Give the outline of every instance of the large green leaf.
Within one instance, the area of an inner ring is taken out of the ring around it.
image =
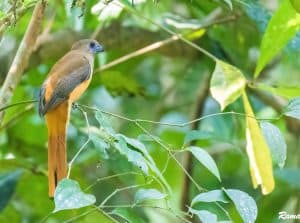
[[[159,200],[164,199],[167,195],[155,189],[140,189],[136,192],[135,196],[134,201],[135,199],[135,203],[141,203],[148,200]]]
[[[188,147],[188,149],[200,163],[204,166],[220,181],[221,181],[220,174],[217,166],[215,162],[211,156],[210,156],[208,152],[203,149],[200,148],[195,146],[190,146],[192,147]]]
[[[274,162],[278,164],[279,167],[283,168],[283,167],[285,163],[287,151],[287,146],[284,138],[279,129],[274,125],[268,122],[261,122],[260,125],[262,132],[271,151],[271,154]]]
[[[246,81],[245,77],[239,69],[235,67],[220,60],[216,60],[216,66],[211,79],[210,86],[210,90],[213,97],[213,98],[217,100],[221,107],[221,110],[224,110],[226,106],[230,104],[240,97],[245,87]]]
[[[184,140],[184,144],[186,145],[190,142],[196,140],[209,139],[213,137],[213,133],[211,132],[200,130],[191,130],[193,131],[189,131],[185,136]]]
[[[227,197],[225,195],[223,191],[224,190],[214,190],[210,191],[198,194],[196,197],[194,197],[191,203],[191,207],[192,206],[199,202],[219,202],[228,203],[229,201]]]
[[[58,212],[56,211],[71,209],[75,209],[92,205],[96,202],[96,200],[95,196],[90,194],[86,194],[82,192],[79,185],[76,181],[68,179],[64,179],[60,181],[59,180],[54,196],[55,208],[53,212]]]
[[[200,220],[201,222],[206,223],[218,223],[217,219],[217,215],[214,214],[206,210],[199,210],[191,209],[190,207],[189,211],[193,214],[197,216]]]
[[[260,49],[260,55],[257,66],[255,72],[255,77],[258,77],[260,73],[267,63],[269,63],[272,58],[286,45],[291,38],[293,38],[300,28],[300,15],[293,7],[290,0],[283,0],[279,8],[272,17],[269,23],[266,31],[263,38]]]
[[[127,145],[126,140],[121,136],[117,136],[118,142],[115,142],[114,145],[117,150],[123,155],[125,155],[130,163],[131,163],[142,170],[147,176],[148,174],[148,167],[146,159],[143,157],[142,153],[141,153],[129,148]]]
[[[13,194],[14,194],[15,188],[20,177],[23,171],[19,169],[14,171],[5,173],[0,175],[0,211],[1,211],[5,208]]]
[[[254,223],[257,217],[257,207],[255,202],[253,198],[251,197],[246,193],[242,191],[233,189],[224,189],[225,192],[228,196],[233,202],[237,210],[242,218],[244,223]]]
[[[273,191],[275,184],[273,176],[272,161],[270,151],[259,126],[258,122],[256,120],[247,96],[244,92],[243,97],[244,107],[246,115],[246,136],[247,144],[246,148],[248,157],[249,158],[250,172],[254,188],[257,188],[258,185],[261,185],[263,194],[267,194]]]

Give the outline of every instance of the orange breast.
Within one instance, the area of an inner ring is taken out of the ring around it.
[[[70,98],[71,103],[75,101],[82,95],[89,85],[90,81],[90,79],[87,80],[83,82],[74,89],[70,95],[69,100]]]

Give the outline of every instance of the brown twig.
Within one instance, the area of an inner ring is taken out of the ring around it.
[[[16,54],[12,64],[9,70],[3,85],[1,89],[0,96],[0,107],[6,106],[9,102],[13,94],[14,90],[20,81],[22,75],[24,70],[27,66],[30,57],[32,53],[38,36],[41,28],[44,11],[46,3],[40,0],[36,5],[28,27],[21,43]],[[4,115],[3,111],[0,115],[0,123],[2,122]]]
[[[193,119],[197,119],[202,116],[202,115],[204,108],[204,104],[208,95],[209,95],[209,84],[211,76],[212,75],[207,75],[207,77],[205,77],[205,79],[202,84],[202,87],[198,95],[196,103],[195,110],[193,115]],[[189,199],[189,194],[191,183],[190,179],[185,175],[184,177],[181,196],[181,210],[183,211],[187,211],[187,204],[188,206],[190,202]],[[189,153],[185,153],[184,155],[185,155],[183,164],[185,168],[190,175],[192,175],[193,160],[193,156]],[[199,126],[200,121],[198,121],[192,123],[191,128],[193,130],[197,130]],[[192,141],[191,146],[193,143]]]

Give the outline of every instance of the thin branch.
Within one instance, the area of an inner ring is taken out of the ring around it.
[[[104,199],[98,207],[100,208],[109,201],[112,197],[118,193],[123,191],[132,189],[145,186],[150,184],[148,183],[144,183],[146,184],[141,184],[128,186],[126,187],[118,188],[115,190]]]
[[[197,30],[184,35],[175,33],[170,37],[164,40],[153,43],[147,46],[133,52],[125,55],[110,62],[95,70],[95,73],[106,70],[114,66],[134,58],[145,54],[158,49],[176,41],[185,39],[185,41],[189,41],[191,44],[192,42],[186,38],[190,37],[188,36],[193,36],[193,34],[199,32],[199,30],[202,30],[211,26],[228,22],[233,21],[238,17],[236,15],[232,15],[224,18],[219,19],[215,21],[209,22],[206,24],[199,26]],[[96,37],[93,34],[94,38]]]
[[[203,85],[202,83],[202,88],[200,88],[201,90],[198,95],[196,103],[195,110],[193,116],[194,119],[197,119],[202,116],[202,115],[204,108],[204,104],[208,95],[209,95],[209,85],[210,79],[212,74],[206,76]],[[190,178],[185,175],[184,177],[181,195],[181,210],[183,211],[187,211],[189,210],[185,207],[190,203],[189,197],[189,193],[191,184]],[[193,175],[193,155],[190,153],[185,153],[184,156],[184,160],[183,165],[184,167],[190,175]],[[193,130],[197,130],[199,126],[200,122],[200,120],[196,120],[198,121],[192,123],[191,128]],[[196,142],[191,142],[191,146],[192,145]]]
[[[6,110],[6,109],[21,105],[26,104],[36,103],[38,101],[36,100],[29,100],[27,101],[23,101],[11,104],[8,105],[0,108],[0,112]]]
[[[113,1],[112,3],[122,8],[144,20],[158,27],[163,30],[172,35],[178,35],[177,33],[166,27],[158,23],[157,23],[151,19],[150,19],[147,17],[128,6],[123,4],[122,3]],[[213,55],[207,51],[196,44],[187,39],[182,36],[178,36],[180,40],[184,42],[194,48],[206,55],[208,57],[215,61],[218,59]]]
[[[71,177],[70,176],[71,171],[72,167],[72,166],[74,162],[82,151],[85,149],[87,144],[91,141],[90,132],[90,126],[89,121],[87,115],[88,114],[79,107],[78,108],[82,113],[85,119],[88,131],[88,139],[86,141],[77,152],[69,163],[68,166],[69,167],[68,170],[67,178]]]
[[[182,217],[176,213],[176,211],[169,207],[164,207],[151,205],[143,204],[135,204],[135,203],[133,204],[115,205],[106,205],[102,206],[103,210],[105,208],[134,208],[138,207],[145,208],[149,208],[156,209],[168,212],[173,215],[180,220],[187,223],[191,223],[192,222]],[[178,211],[183,215],[189,217],[190,217],[189,213]]]
[[[6,129],[8,128],[13,124],[20,119],[34,108],[34,107],[32,104],[27,106],[19,112],[15,114],[7,121],[2,125],[0,127],[0,131],[4,130],[2,129]]]
[[[275,118],[258,118],[254,116],[248,115],[248,114],[231,111],[227,112],[220,112],[207,115],[195,119],[187,122],[181,123],[176,123],[162,122],[144,119],[134,119],[130,118],[117,114],[106,111],[99,108],[87,106],[87,105],[78,104],[79,107],[93,111],[98,111],[104,114],[117,118],[127,121],[135,123],[137,122],[140,123],[146,123],[159,125],[175,127],[185,127],[192,124],[196,122],[202,121],[209,118],[226,115],[234,115],[239,116],[252,118],[257,120],[258,121],[273,121],[278,120],[283,116],[281,115]]]
[[[40,0],[36,5],[34,11],[27,29],[22,41],[19,47],[15,57],[4,82],[0,92],[0,106],[2,107],[7,106],[13,94],[14,90],[20,81],[22,75],[24,71],[27,66],[29,59],[34,49],[35,44],[41,28],[46,3]],[[2,121],[4,115],[2,111],[0,114],[0,124]]]
[[[199,191],[203,191],[206,190],[199,185],[197,183],[187,171],[182,165],[176,158],[174,154],[171,151],[169,147],[164,144],[154,136],[147,130],[137,122],[135,122],[136,126],[140,128],[143,132],[149,136],[157,143],[168,152],[169,155],[177,164],[189,178],[191,181],[196,187]]]
[[[131,175],[138,175],[143,176],[143,174],[135,172],[131,172],[133,171],[129,172],[128,172],[116,174],[104,177],[98,178],[97,178],[95,182],[86,187],[84,190],[85,191],[91,188],[100,182],[103,181],[114,178],[122,176]]]

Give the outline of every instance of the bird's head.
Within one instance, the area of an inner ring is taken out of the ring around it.
[[[88,53],[95,54],[99,53],[104,51],[104,50],[103,46],[96,41],[97,40],[91,39],[83,39],[78,41],[74,44],[73,45],[71,49],[74,50],[82,50]]]

